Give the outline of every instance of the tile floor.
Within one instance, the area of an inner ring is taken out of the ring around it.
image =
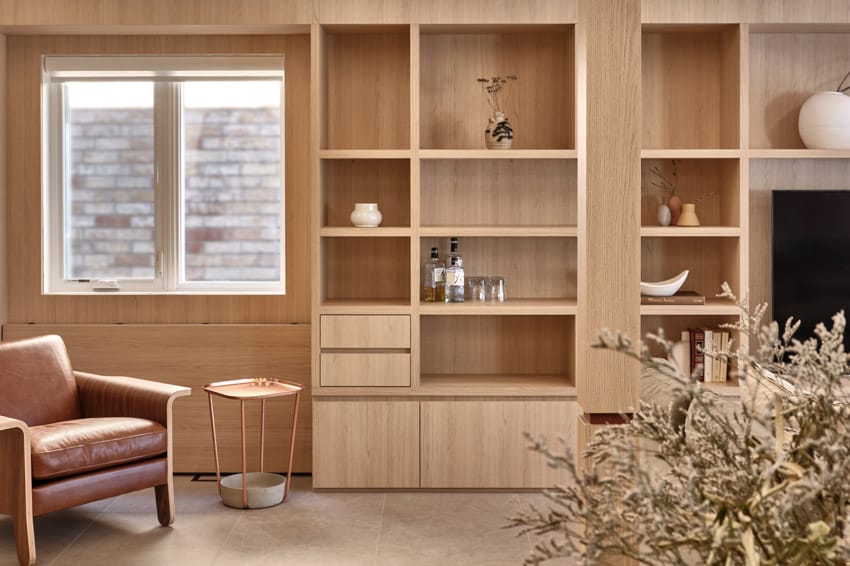
[[[507,516],[532,502],[543,503],[540,493],[311,492],[309,476],[293,477],[293,489],[287,503],[269,509],[242,511],[222,506],[213,481],[191,481],[191,476],[175,477],[177,519],[172,528],[162,528],[157,523],[152,489],[133,493],[36,518],[35,524],[38,565],[73,566],[192,566],[196,565],[229,566],[302,565],[306,566],[413,565],[520,565],[532,546],[529,538],[503,528]],[[17,565],[12,526],[8,517],[0,516],[0,566]]]

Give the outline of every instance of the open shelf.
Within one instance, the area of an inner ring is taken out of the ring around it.
[[[739,149],[740,36],[737,25],[705,25],[693,26],[673,25],[669,26],[644,26],[642,37],[642,146],[647,149]]]
[[[694,237],[740,237],[742,234],[742,229],[737,227],[721,226],[703,226],[693,227],[665,226],[647,226],[641,227],[640,233],[642,237],[667,237],[671,238]]]
[[[664,238],[650,237],[641,239],[641,281],[663,281],[685,270],[689,270],[689,275],[681,290],[693,290],[706,297],[713,297],[720,292],[722,283],[727,281],[735,292],[740,292],[740,240],[736,238]]]
[[[737,149],[641,149],[641,159],[735,159],[741,157],[741,150]]]
[[[741,227],[740,184],[740,159],[677,159],[678,195],[684,203],[696,202],[696,213],[702,226],[731,227]],[[663,192],[652,184],[658,180],[652,173],[653,168],[657,167],[667,179],[672,179],[673,159],[642,159],[641,164],[641,185],[642,189],[641,210],[641,225],[647,227],[658,225],[657,210],[663,196]]]
[[[484,133],[491,111],[477,78],[517,74],[518,79],[505,86],[502,108],[514,129],[513,150],[575,149],[575,65],[574,28],[570,25],[513,26],[424,26],[420,26],[420,147],[424,149],[484,149]]]
[[[410,34],[408,25],[389,25],[385,26],[326,26],[322,28],[323,48],[323,78],[321,135],[320,148],[325,149],[406,149],[410,147]]]
[[[577,226],[523,226],[519,225],[507,226],[500,225],[484,226],[437,226],[422,227],[419,232],[421,236],[446,237],[456,236],[461,237],[496,237],[500,236],[507,237],[577,237]]]
[[[559,396],[572,397],[576,395],[575,385],[564,375],[497,375],[477,374],[441,375],[423,374],[420,378],[420,386],[413,389],[415,394],[443,395],[452,396],[496,396],[500,395],[511,396]]]
[[[410,160],[393,159],[389,160],[349,160],[325,160],[321,161],[322,175],[322,227],[351,228],[350,215],[356,202],[376,202],[382,214],[381,228],[410,226]]]
[[[323,159],[408,159],[412,157],[412,150],[352,149],[346,149],[344,150],[319,150],[319,157]]]
[[[577,293],[577,243],[575,238],[555,238],[549,237],[527,238],[495,237],[464,237],[459,243],[466,278],[477,276],[501,276],[505,278],[507,299],[542,299],[575,300]],[[441,257],[445,257],[449,247],[449,238],[420,237],[420,263],[429,257],[431,247],[439,247]]]
[[[775,33],[779,28],[767,33],[750,33],[749,44],[750,75],[749,80],[749,144],[751,149],[805,149],[798,132],[798,118],[800,107],[808,97],[818,92],[835,90],[839,82],[850,67],[850,33],[815,33],[800,31],[798,27],[788,26],[788,33]]]
[[[321,242],[323,263],[323,273],[322,304],[334,299],[374,301],[378,303],[404,301],[409,305],[410,293],[410,239],[399,237],[376,238],[360,237],[348,238],[323,238]]]
[[[575,317],[570,316],[430,316],[421,318],[421,387],[473,389],[485,395],[487,386],[522,389],[529,387],[562,388],[561,394],[570,394],[566,388],[574,386]]]
[[[456,159],[460,160],[471,159],[577,159],[577,150],[569,149],[513,149],[507,150],[494,150],[482,149],[476,150],[444,149],[440,150],[424,149],[419,151],[420,159]]]
[[[502,303],[464,301],[463,303],[434,303],[420,302],[419,311],[421,316],[434,315],[574,315],[578,312],[576,300],[530,299],[509,299]]]
[[[577,221],[577,183],[576,162],[572,160],[434,160],[421,163],[421,195],[420,214],[422,227],[459,225],[469,227],[484,226],[575,226]]]

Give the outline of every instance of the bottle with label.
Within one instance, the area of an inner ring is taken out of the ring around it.
[[[445,302],[445,264],[439,260],[438,247],[432,247],[431,252],[430,259],[424,262],[422,269],[422,295],[425,302]]]
[[[464,302],[464,291],[465,287],[464,278],[464,269],[462,263],[462,258],[458,251],[458,238],[451,238],[451,251],[447,259],[445,283],[445,302]]]

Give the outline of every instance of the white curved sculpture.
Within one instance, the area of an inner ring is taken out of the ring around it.
[[[686,270],[672,278],[664,281],[656,282],[640,282],[640,291],[642,295],[653,296],[672,296],[681,288],[688,276],[690,270]]]
[[[815,94],[808,98],[803,104],[799,112],[798,123],[799,134],[808,149],[850,149],[850,97],[841,92],[829,91]]]

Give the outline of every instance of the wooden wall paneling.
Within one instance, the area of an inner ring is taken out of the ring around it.
[[[409,26],[389,26],[385,29],[371,27],[361,32],[355,28],[327,28],[325,34],[325,105],[326,149],[408,149],[410,140],[409,130],[410,88]]]
[[[75,369],[107,375],[126,375],[191,387],[193,395],[174,403],[174,420],[175,472],[211,472],[214,468],[208,405],[202,386],[215,381],[247,377],[274,377],[304,384],[307,390],[301,401],[297,430],[294,472],[311,472],[311,412],[309,347],[310,328],[306,325],[72,325],[11,324],[4,327],[4,339],[11,340],[52,333],[62,335]],[[292,399],[269,399],[267,409],[266,468],[275,471],[285,470],[288,457],[292,415]],[[216,398],[215,402],[218,437],[223,470],[233,472],[241,470],[239,403]],[[259,440],[259,403],[247,403],[249,454],[257,455]],[[249,465],[258,466],[258,457],[250,456]]]
[[[423,375],[479,375],[484,382],[488,375],[502,375],[517,376],[516,383],[521,384],[523,375],[560,376],[564,383],[574,383],[574,365],[575,319],[569,316],[421,316],[421,371]]]
[[[576,160],[424,160],[421,165],[422,173],[421,223],[425,226],[456,225],[472,226],[479,225],[575,226],[577,221],[576,174]]]
[[[506,286],[507,299],[541,299],[545,298],[572,299],[576,297],[577,264],[576,255],[576,239],[567,237],[527,237],[521,238],[499,237],[464,237],[459,239],[459,250],[463,258],[466,279],[473,276],[504,276]],[[450,248],[449,238],[420,237],[420,262],[429,257],[431,247],[438,246],[443,257]]]
[[[403,159],[379,159],[373,160],[353,159],[347,160],[327,159],[322,161],[322,208],[320,215],[321,226],[351,226],[350,215],[356,202],[377,202],[382,215],[381,226],[410,226],[410,161]]]
[[[421,401],[421,484],[423,488],[540,488],[569,482],[569,472],[550,468],[542,456],[528,450],[524,432],[545,437],[553,448],[557,450],[559,437],[565,439],[571,450],[575,449],[577,408],[574,401],[552,400],[541,401],[452,400],[450,401]]]
[[[16,142],[8,146],[8,207],[16,213],[10,217],[7,230],[9,250],[8,264],[16,267],[10,272],[8,321],[13,322],[78,323],[252,323],[309,322],[310,318],[310,221],[309,118],[309,37],[303,36],[229,36],[221,37],[137,36],[133,37],[15,36],[7,39],[8,80],[17,86],[8,91],[8,136]],[[286,239],[287,284],[285,296],[275,295],[45,296],[41,295],[41,163],[40,129],[32,125],[40,123],[41,56],[48,53],[101,54],[136,53],[276,53],[284,53],[286,58],[285,133]]]
[[[576,0],[534,0],[526,2],[516,2],[509,0],[470,0],[460,3],[453,0],[431,0],[427,2],[416,2],[418,9],[418,21],[423,24],[445,24],[449,23],[460,24],[502,24],[506,22],[517,23],[574,23],[576,19]]]
[[[550,30],[516,31],[473,33],[466,28],[452,33],[441,27],[431,31],[424,28],[421,37],[421,71],[420,144],[423,149],[484,149],[484,130],[492,113],[477,78],[516,74],[518,79],[505,86],[502,106],[514,129],[513,149],[566,149],[575,147],[574,130],[573,67],[574,35],[571,27],[555,26]]]
[[[617,328],[636,338],[640,328],[639,301],[640,255],[640,167],[641,95],[641,55],[640,4],[632,0],[580,0],[578,4],[577,49],[578,115],[578,179],[579,195],[577,357],[576,374],[579,406],[584,412],[617,413],[637,407],[639,399],[638,365],[624,356],[590,348],[600,328]],[[610,96],[611,91],[627,95]]]
[[[685,2],[678,0],[642,0],[641,5],[641,18],[644,23],[676,23],[687,24],[695,22],[714,23],[759,23],[845,23],[850,22],[850,10],[845,2],[828,0],[810,0],[803,2],[796,0],[773,0],[766,2],[755,0],[689,0]]]
[[[6,36],[0,34],[0,325],[6,322],[8,314],[9,288],[8,250],[7,245],[8,236],[6,231],[9,229],[11,217],[9,216],[7,204],[8,199],[6,155],[6,117],[9,112],[6,102],[7,82],[7,62],[6,58],[7,48],[7,41]]]
[[[410,205],[409,214],[411,230],[410,251],[411,295],[410,293],[412,311],[411,322],[411,385],[415,387],[419,385],[421,360],[419,303],[422,298],[421,284],[422,280],[421,265],[422,261],[419,254],[422,198],[422,173],[420,156],[420,121],[421,89],[420,85],[421,59],[420,25],[416,22],[410,26],[410,144],[412,155],[410,165]]]
[[[419,488],[419,402],[399,399],[386,400],[361,398],[340,400],[317,399],[314,404],[315,427],[313,488]]]
[[[720,292],[721,284],[725,281],[730,283],[734,288],[740,285],[739,256],[741,252],[739,238],[645,238],[641,242],[641,281],[658,281],[667,279],[687,269],[690,273],[682,289],[694,290],[707,297],[713,297]]]
[[[751,33],[749,38],[751,71],[749,89],[750,123],[750,147],[765,149],[791,149],[804,148],[798,132],[798,116],[801,105],[808,97],[817,92],[835,90],[850,66],[850,34],[842,33]]]

